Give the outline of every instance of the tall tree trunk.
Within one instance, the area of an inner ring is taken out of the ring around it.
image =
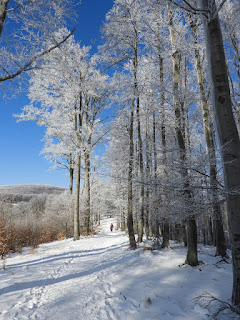
[[[146,168],[145,172],[146,178],[145,180],[147,184],[146,189],[146,198],[145,203],[146,209],[145,218],[148,222],[148,228],[146,231],[147,236],[152,237],[153,233],[153,227],[152,214],[150,208],[150,187],[151,167],[151,158],[150,143],[149,126],[149,122],[148,117],[146,121],[145,141],[146,149],[145,147],[146,157]]]
[[[188,264],[192,266],[194,266],[198,265],[197,243],[197,227],[195,218],[188,218],[187,221],[186,226],[187,224],[187,246],[188,248],[187,255],[185,263]]]
[[[157,193],[157,155],[156,138],[156,114],[154,110],[153,113],[153,121],[152,125],[153,129],[152,129],[153,131],[152,135],[153,145],[152,152],[153,150],[153,154],[154,172],[154,186],[155,196]]]
[[[163,193],[162,198],[164,214],[165,215],[163,221],[163,240],[162,247],[164,248],[168,248],[169,246],[170,232],[170,228],[169,219],[167,215],[167,205],[168,207],[167,200],[167,167],[166,146],[166,138],[165,117],[165,113],[164,106],[162,106],[163,110],[162,111],[162,117],[161,132],[162,152],[163,160],[162,158],[163,172]]]
[[[134,199],[134,218],[133,216],[134,224],[134,234],[140,235],[139,234],[139,195],[139,185],[137,185],[135,184],[134,190],[133,192],[135,196]],[[134,161],[134,166],[135,180],[138,181],[139,177],[139,160],[138,145],[139,144],[135,143],[135,151],[134,156],[135,154]],[[137,241],[139,242],[139,238]]]
[[[75,190],[75,199],[74,218],[74,240],[79,240],[80,238],[80,227],[79,216],[80,192],[80,180],[81,162],[81,156],[80,151],[77,155],[76,164],[76,170],[75,168],[76,173]]]
[[[135,91],[137,95],[136,104],[137,127],[138,144],[139,146],[138,150],[139,154],[139,159],[140,179],[141,182],[140,187],[140,196],[139,201],[140,215],[139,220],[138,237],[138,241],[141,242],[143,241],[143,236],[144,216],[144,177],[143,156],[143,146],[141,132],[140,111],[140,100],[138,95],[137,80],[137,73],[136,75],[137,69],[137,60],[136,60],[135,64],[134,80],[135,82]],[[135,53],[135,60],[137,57],[137,53]]]
[[[75,169],[71,168],[69,170],[70,178],[70,180],[69,189],[71,195],[73,192],[73,184],[74,170]]]
[[[157,157],[156,138],[156,115],[154,109],[153,111],[152,131],[152,140],[153,164],[153,169],[154,175],[153,173],[154,178],[153,183],[154,200],[156,201],[156,200],[158,196],[157,177]],[[154,228],[153,233],[156,238],[159,238],[160,236],[160,231],[159,233],[160,225],[159,212],[156,207],[155,209],[154,207]]]
[[[126,221],[125,214],[125,210],[122,206],[121,208],[121,231],[125,231],[126,229]],[[122,199],[123,203],[125,201],[124,194],[122,191]]]
[[[199,49],[194,50],[195,55],[196,65],[198,77],[198,82],[201,101],[203,113],[203,122],[205,138],[208,157],[209,164],[210,182],[210,186],[212,198],[213,206],[213,217],[214,229],[216,237],[216,255],[224,257],[226,256],[226,246],[224,233],[220,206],[217,191],[217,164],[215,147],[214,138],[210,113],[204,88],[204,83],[203,70],[202,63],[200,58]],[[196,17],[192,18],[190,16],[190,24],[195,42],[197,44],[197,38],[196,23],[192,20]]]
[[[138,141],[139,147],[139,158],[140,178],[140,182],[141,180],[140,189],[140,194],[139,205],[140,209],[139,226],[139,232],[138,236],[139,242],[143,242],[143,232],[144,220],[145,220],[145,226],[146,228],[146,219],[145,219],[144,218],[144,177],[143,158],[143,147],[141,133],[140,113],[140,108],[139,97],[137,97],[137,104],[136,108],[137,122]]]
[[[69,181],[70,179],[69,184],[70,195],[71,194],[73,193],[73,182],[74,174],[73,161],[72,154],[70,154],[69,157]]]
[[[182,118],[181,113],[181,103],[179,97],[180,70],[179,61],[178,63],[179,58],[178,53],[175,47],[175,36],[173,22],[173,14],[169,2],[168,5],[169,25],[171,40],[172,47],[173,55],[172,53],[173,71],[173,97],[175,109],[176,134],[180,152],[180,157],[182,166],[181,171],[181,175],[184,182],[184,198],[186,210],[191,202],[191,193],[190,189],[189,182],[188,172],[186,164],[186,149],[184,137],[184,131]],[[195,219],[190,212],[190,217],[187,218],[187,240],[188,248],[187,257],[185,263],[194,266],[198,265],[197,250],[197,228]]]
[[[161,112],[161,134],[162,152],[162,156],[163,178],[163,186],[162,205],[164,213],[163,226],[163,240],[162,247],[164,248],[168,248],[169,246],[170,232],[170,228],[169,219],[167,216],[167,205],[168,207],[167,200],[167,162],[166,137],[165,114],[165,105],[164,88],[163,81],[164,83],[163,63],[163,59],[161,53],[160,29],[160,26],[158,26],[158,32],[157,36],[158,46],[159,71],[160,88],[161,92],[160,98]]]
[[[84,205],[85,217],[85,224],[86,230],[89,235],[90,231],[90,208],[91,198],[90,181],[90,155],[89,150],[86,150],[84,159],[85,159],[84,185],[85,189],[85,201]]]
[[[134,106],[135,98],[133,98],[132,101],[131,106],[130,117],[129,148],[129,158],[128,179],[128,208],[127,223],[129,238],[130,249],[135,249],[136,247],[136,243],[134,234],[133,221],[133,182],[132,178],[133,172],[133,162],[134,150],[133,133],[134,113]]]
[[[225,257],[226,255],[226,247],[225,238],[222,220],[219,200],[217,190],[217,164],[215,147],[213,130],[209,107],[207,101],[207,99],[204,88],[204,84],[203,69],[200,57],[199,50],[195,48],[195,58],[198,77],[198,81],[200,94],[203,113],[203,121],[205,138],[206,146],[208,157],[209,164],[210,182],[210,186],[213,205],[213,216],[214,228],[216,240],[216,254]],[[197,43],[197,37],[196,24],[192,17],[190,17],[190,25],[196,45]]]
[[[221,30],[215,2],[214,0],[201,0],[201,5],[203,10],[211,10],[207,20],[203,17],[204,28],[206,41],[208,62],[211,82],[212,98],[212,103],[220,146],[223,165],[225,187],[227,194],[227,204],[232,248],[233,270],[233,281],[232,302],[236,305],[240,305],[240,213],[240,155],[240,142],[236,124],[233,116],[229,85]]]
[[[166,216],[163,221],[163,239],[162,248],[169,248],[170,231],[170,227],[169,220]]]
[[[82,119],[82,93],[80,93],[79,102],[79,110],[77,110],[77,105],[75,105],[75,130],[78,146],[77,144],[78,150],[76,158],[76,167],[75,171],[76,171],[75,192],[75,199],[74,218],[74,240],[79,240],[80,238],[80,220],[79,216],[80,212],[80,205],[79,207],[80,201],[80,186],[81,166],[81,154],[80,150],[81,144]]]

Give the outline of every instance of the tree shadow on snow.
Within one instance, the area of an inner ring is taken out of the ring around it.
[[[28,267],[36,265],[40,265],[46,263],[50,263],[54,261],[62,260],[66,259],[68,260],[81,257],[85,257],[99,255],[105,254],[105,253],[116,250],[123,246],[124,242],[116,245],[112,245],[111,247],[105,247],[96,249],[88,250],[72,251],[61,254],[59,254],[43,257],[33,260],[15,264],[9,265],[7,266],[8,270],[10,270],[25,266],[26,267]]]
[[[56,278],[50,278],[38,280],[19,282],[9,286],[2,288],[0,293],[1,295],[14,292],[21,291],[26,289],[30,289],[38,287],[45,287],[49,285],[53,285],[59,283],[87,276],[89,276],[93,274],[122,263],[129,259],[129,256],[125,256],[118,258],[115,257],[101,261],[101,265],[96,265],[96,260],[93,261],[94,266],[87,264],[86,270],[76,273],[63,276]],[[115,245],[115,248],[109,249],[104,252],[96,253],[92,253],[83,256],[88,256],[100,254],[104,254],[107,251],[113,251],[119,248],[122,245]],[[94,251],[98,251],[102,249],[92,250]],[[75,258],[80,256],[71,256]],[[81,253],[86,251],[78,251]],[[53,260],[57,260],[56,256]],[[68,255],[67,256],[68,258],[72,258]],[[87,250],[91,252],[93,251],[91,250]],[[64,259],[62,257],[58,259]]]

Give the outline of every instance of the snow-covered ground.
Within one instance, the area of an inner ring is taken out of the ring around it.
[[[102,231],[94,237],[87,237],[75,242],[71,239],[41,245],[34,253],[30,253],[26,248],[22,254],[16,254],[6,259],[6,270],[0,270],[0,320],[11,320],[35,319],[44,320],[103,320],[107,319],[120,320],[203,320],[208,319],[208,310],[192,300],[205,292],[209,293],[222,300],[227,300],[231,297],[232,276],[231,265],[223,262],[218,262],[219,258],[214,258],[214,249],[210,247],[199,246],[199,259],[203,261],[200,267],[179,266],[185,261],[186,249],[178,244],[171,242],[171,249],[150,252],[139,249],[133,251],[128,249],[128,239],[125,233],[114,231],[110,232],[109,227],[111,220],[107,219],[102,222]],[[226,315],[222,315],[220,319],[231,319]]]

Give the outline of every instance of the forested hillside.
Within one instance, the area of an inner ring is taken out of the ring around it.
[[[43,195],[59,194],[65,191],[65,189],[63,188],[53,186],[41,185],[8,185],[6,186],[0,186],[0,200],[6,202],[13,203],[17,203],[23,201],[29,201],[34,197],[38,195]]]

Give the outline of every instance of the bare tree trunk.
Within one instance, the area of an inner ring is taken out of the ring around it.
[[[236,124],[233,116],[229,85],[221,30],[215,2],[214,0],[201,0],[202,10],[211,10],[208,16],[208,20],[203,17],[204,28],[206,41],[208,62],[210,74],[212,94],[212,103],[215,119],[221,150],[221,154],[223,163],[225,187],[227,194],[227,204],[232,248],[233,270],[233,283],[232,302],[236,305],[240,305],[240,217],[239,213],[240,203],[240,142]]]
[[[184,221],[182,228],[183,232],[183,241],[185,246],[187,246],[187,238],[186,225]]]
[[[140,213],[139,222],[138,237],[138,241],[142,243],[143,237],[144,215],[144,176],[143,157],[143,147],[141,133],[140,111],[140,104],[139,97],[137,97],[136,113],[137,117],[137,125],[138,139],[139,149],[138,147],[139,157],[140,179],[141,182],[140,187],[140,197],[139,201]],[[136,77],[135,80],[135,86],[137,86],[136,83]]]
[[[134,234],[138,234],[138,223],[137,214],[136,215],[134,218],[134,222],[133,220],[134,224]],[[137,211],[135,212],[137,213]]]
[[[90,155],[88,150],[86,151],[85,152],[85,173],[84,178],[85,196],[84,210],[85,212],[85,224],[86,230],[89,235],[90,231],[90,205],[91,201],[90,178]]]
[[[73,192],[73,182],[74,174],[73,161],[72,154],[70,154],[69,157],[69,177],[70,175],[69,180],[70,178],[69,185],[69,189],[71,195]]]
[[[134,234],[140,235],[139,234],[139,195],[139,187],[136,183],[133,192],[135,196],[134,199],[134,218],[133,216],[134,224]],[[139,177],[139,163],[138,154],[139,156],[138,149],[138,145],[139,144],[135,143],[135,151],[134,164],[135,180],[138,181]],[[139,242],[139,238],[137,241]]]
[[[169,248],[169,244],[170,232],[170,227],[168,218],[164,218],[163,227],[163,239],[162,248]]]
[[[169,220],[166,213],[167,213],[167,161],[166,140],[166,133],[165,120],[164,93],[163,80],[164,82],[163,65],[163,59],[161,55],[161,49],[160,34],[159,32],[157,39],[158,37],[158,51],[159,67],[159,71],[161,94],[160,98],[161,106],[161,133],[162,151],[162,155],[163,177],[163,194],[162,196],[164,213],[163,226],[163,239],[162,248],[168,248],[169,246],[170,232],[169,234],[170,230]],[[159,28],[160,30],[160,25]]]
[[[80,238],[80,229],[79,216],[79,212],[80,194],[80,180],[81,162],[81,156],[80,151],[77,155],[76,164],[76,170],[75,168],[76,173],[75,190],[75,199],[74,218],[74,240],[79,240]]]
[[[163,190],[163,194],[162,198],[163,200],[164,214],[165,216],[163,222],[163,240],[162,247],[164,248],[168,248],[169,246],[169,242],[170,236],[169,232],[170,232],[169,218],[167,216],[167,191],[166,187],[167,181],[167,167],[166,148],[166,139],[165,120],[165,112],[163,108],[162,118],[161,133],[162,146],[163,158],[162,162],[163,166],[163,184],[164,182]]]
[[[175,108],[176,134],[180,152],[180,157],[182,165],[181,174],[182,178],[184,182],[184,200],[187,208],[191,202],[191,194],[190,190],[188,172],[186,164],[186,149],[184,137],[184,128],[182,127],[183,123],[181,115],[181,103],[178,96],[179,92],[180,74],[180,68],[178,60],[178,53],[175,47],[175,36],[173,22],[173,13],[168,2],[169,27],[170,31],[172,48],[173,52],[172,56],[173,68],[173,97]],[[187,240],[188,248],[187,257],[185,263],[194,266],[198,265],[197,250],[197,230],[195,218],[191,215],[192,216],[187,218]]]
[[[191,266],[195,266],[198,265],[197,245],[197,227],[195,218],[190,218],[188,219],[187,220],[187,246],[188,248],[187,255],[185,263],[191,265]]]
[[[209,162],[210,184],[211,193],[213,205],[213,214],[214,228],[216,239],[216,254],[225,257],[226,255],[226,248],[224,232],[219,201],[217,191],[217,165],[216,154],[215,149],[214,136],[212,128],[212,124],[209,107],[207,101],[207,99],[204,88],[204,84],[203,69],[200,57],[199,50],[195,48],[195,56],[198,79],[199,89],[201,98],[201,102],[203,111],[203,120],[206,146],[208,157]],[[194,38],[196,44],[197,43],[197,39],[196,24],[190,16],[190,24]]]
[[[80,238],[80,220],[79,216],[80,206],[79,207],[80,201],[80,186],[81,166],[81,155],[80,151],[81,141],[82,121],[82,113],[81,115],[82,109],[82,93],[80,93],[79,102],[79,110],[77,110],[77,105],[75,105],[75,131],[79,149],[77,153],[76,160],[76,167],[75,171],[76,171],[75,192],[75,198],[74,219],[74,240],[79,240]]]
[[[126,230],[126,226],[125,211],[123,207],[121,210],[121,231],[125,231]],[[125,200],[124,197],[124,193],[122,193],[122,198],[123,202]]]
[[[153,144],[153,154],[154,170],[154,179],[155,193],[157,193],[157,156],[156,139],[156,115],[154,110],[153,112],[153,125],[152,123],[153,129],[153,135],[152,133],[153,137],[152,136]]]
[[[145,203],[146,209],[145,218],[148,222],[148,228],[146,231],[147,236],[152,237],[153,233],[153,227],[152,214],[150,210],[150,183],[149,179],[151,175],[151,159],[150,144],[150,140],[148,118],[146,121],[145,141],[146,149],[145,147],[146,153],[146,174],[145,172],[146,177],[145,181],[147,182],[146,190],[146,194]]]
[[[73,183],[74,169],[72,168],[69,169],[70,179],[69,190],[72,195],[73,192]]]
[[[154,197],[155,202],[158,196],[157,177],[157,157],[156,138],[156,118],[155,111],[153,111],[152,133],[152,141],[153,141],[152,145],[153,159],[153,167],[154,175],[153,173],[154,179],[153,183],[154,189],[153,187]],[[160,227],[160,223],[159,212],[156,207],[155,209],[154,207],[154,228],[153,233],[156,238],[158,238],[160,237],[160,233],[159,231]]]
[[[136,247],[136,243],[134,234],[133,221],[133,180],[132,182],[133,166],[134,147],[133,136],[133,132],[134,112],[134,106],[135,98],[133,98],[132,101],[131,106],[130,117],[129,148],[129,161],[128,182],[128,210],[127,223],[129,238],[130,249],[135,249]]]

